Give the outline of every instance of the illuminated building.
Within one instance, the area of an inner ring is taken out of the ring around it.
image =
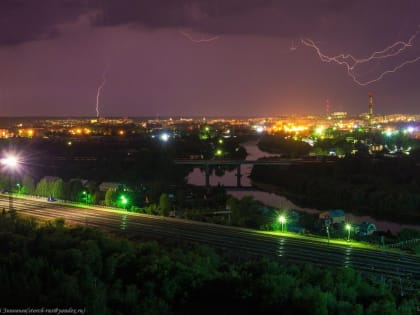
[[[334,112],[332,113],[331,114],[331,118],[334,119],[340,120],[341,119],[345,119],[347,116],[347,112]]]

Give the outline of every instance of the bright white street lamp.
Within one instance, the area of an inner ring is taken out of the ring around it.
[[[17,167],[18,165],[18,159],[14,156],[7,156],[9,157],[5,157],[2,161],[3,165],[9,168],[13,169]]]
[[[0,161],[0,162],[3,166],[9,173],[9,211],[13,211],[13,207],[12,188],[12,178],[11,178],[14,173],[19,170],[20,164],[21,162],[18,156],[13,154],[5,154],[5,155]]]

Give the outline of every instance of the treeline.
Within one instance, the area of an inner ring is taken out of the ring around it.
[[[295,140],[292,138],[287,138],[282,133],[278,135],[264,135],[257,144],[259,149],[271,153],[275,153],[279,154],[284,157],[298,157],[308,155],[312,148],[308,143],[299,140]]]
[[[377,283],[348,268],[329,270],[320,269],[310,265],[302,266],[286,266],[269,259],[243,259],[233,255],[223,256],[208,247],[169,243],[159,245],[155,242],[141,242],[134,244],[127,241],[111,238],[96,230],[81,227],[66,228],[62,219],[41,226],[32,219],[16,219],[4,214],[0,216],[0,287],[3,308],[78,308],[86,310],[87,314],[115,315],[146,314],[152,315],[179,314],[314,314],[375,314],[404,315],[415,314],[420,301],[419,292],[406,290],[402,296],[399,286],[389,286],[383,282]]]
[[[56,177],[45,177],[36,183],[32,177],[25,175],[19,183],[13,182],[12,192],[17,194],[32,195],[66,201],[71,201],[87,205],[100,205],[119,208],[132,212],[137,212],[165,216],[174,215],[178,217],[200,221],[238,226],[258,229],[262,228],[272,230],[277,228],[272,226],[277,220],[278,213],[276,209],[267,207],[249,196],[238,199],[228,196],[224,187],[218,186],[208,188],[189,186],[172,186],[157,182],[150,185],[131,186],[121,185],[115,188],[109,188],[105,191],[101,191],[99,185],[94,182],[84,181],[80,179],[73,179],[66,181]],[[0,175],[0,189],[7,190],[9,185],[7,176]],[[214,212],[230,210],[231,214],[214,215]]]
[[[18,194],[29,195],[43,197],[52,197],[55,199],[60,199],[70,201],[79,202],[87,204],[99,204],[101,200],[104,200],[105,192],[101,192],[97,184],[93,182],[84,181],[80,179],[73,179],[66,181],[60,178],[47,176],[36,182],[34,178],[28,175],[24,175],[21,180],[14,178],[9,183],[9,176],[2,174],[0,176],[0,188],[5,192],[10,192]]]
[[[374,156],[380,156],[386,153],[398,154],[402,155],[408,153],[419,162],[420,160],[420,140],[413,138],[410,134],[401,132],[390,135],[377,131],[366,132],[362,130],[346,131],[338,131],[330,128],[325,130],[322,134],[315,134],[307,137],[306,142],[297,137],[291,137],[290,135],[283,133],[272,135],[265,135],[259,140],[258,147],[262,150],[271,153],[277,153],[284,157],[304,157],[309,155],[318,156],[327,156],[331,155],[338,156],[349,156],[354,155],[367,157],[371,154]],[[369,153],[369,145],[375,145],[377,151]],[[312,146],[307,143],[311,142]]]
[[[376,218],[385,219],[407,223],[418,222],[420,217],[420,169],[414,160],[410,158],[386,159],[374,159],[358,157],[348,157],[343,159],[339,159],[332,163],[323,162],[294,165],[287,167],[265,166],[256,165],[250,174],[253,181],[274,185],[277,187],[289,198],[301,206],[323,209],[332,209],[337,208],[360,214],[371,215]]]
[[[222,186],[211,187],[210,189],[188,185],[172,185],[162,182],[156,181],[150,184],[144,184],[136,186],[131,186],[115,183],[108,183],[114,186],[106,189],[101,189],[101,185],[92,181],[77,179],[71,179],[67,181],[57,177],[45,177],[37,182],[28,175],[24,175],[21,181],[17,181],[9,182],[9,177],[0,174],[0,189],[4,192],[10,191],[15,194],[28,195],[40,197],[45,197],[51,200],[71,201],[86,205],[99,205],[111,207],[122,208],[127,211],[168,216],[174,211],[186,218],[201,217],[192,214],[202,213],[210,209],[214,210],[224,210],[227,198],[226,190]]]

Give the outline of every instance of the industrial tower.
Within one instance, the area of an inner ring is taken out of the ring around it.
[[[373,94],[371,93],[369,93],[369,102],[368,119],[368,125],[370,129],[372,127],[373,115]]]
[[[330,114],[330,102],[328,98],[327,97],[325,104],[325,108],[326,116],[328,117]]]

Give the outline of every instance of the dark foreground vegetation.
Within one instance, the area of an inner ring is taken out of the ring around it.
[[[419,292],[405,290],[402,296],[400,286],[390,286],[388,281],[378,281],[363,277],[352,269],[325,270],[309,266],[285,266],[267,259],[246,259],[233,256],[226,257],[207,247],[172,243],[159,244],[155,242],[143,241],[135,243],[106,235],[96,230],[82,227],[67,228],[61,219],[41,225],[32,219],[22,219],[3,213],[0,217],[0,277],[1,307],[15,308],[38,307],[78,308],[85,309],[88,314],[244,314],[416,314],[420,301]]]

